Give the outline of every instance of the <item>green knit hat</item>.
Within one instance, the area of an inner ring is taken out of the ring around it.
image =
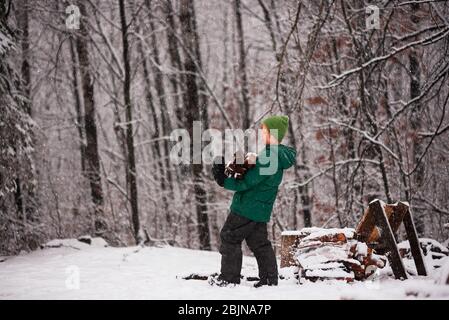
[[[270,130],[278,130],[272,133],[275,138],[280,142],[284,137],[288,129],[289,124],[289,120],[288,116],[282,115],[275,115],[277,116],[272,116],[264,119],[261,124],[265,124]]]

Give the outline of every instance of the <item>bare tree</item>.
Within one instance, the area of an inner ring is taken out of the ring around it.
[[[141,239],[140,230],[140,222],[138,204],[137,174],[136,169],[136,164],[134,144],[133,117],[132,113],[131,90],[131,72],[128,35],[128,30],[129,26],[127,22],[124,0],[119,0],[120,20],[121,25],[123,53],[124,73],[123,88],[124,102],[126,117],[126,135],[127,157],[127,165],[126,178],[129,191],[129,199],[131,207],[133,228],[136,243],[140,243]]]
[[[28,18],[22,10],[19,15],[19,28],[24,28],[20,43],[17,36],[20,30],[15,29],[11,21],[11,2],[2,2],[0,6],[0,129],[0,227],[2,231],[0,235],[0,254],[7,253],[17,253],[21,250],[36,249],[41,236],[35,224],[39,220],[35,213],[37,208],[33,202],[35,177],[34,168],[34,157],[33,150],[35,143],[34,128],[30,113],[29,75],[27,68],[29,50],[22,56],[22,60],[18,67],[11,58],[18,46],[28,50]]]
[[[165,0],[164,3],[164,7],[167,24],[166,35],[167,33],[168,52],[170,57],[170,61],[173,68],[179,72],[172,73],[169,77],[173,88],[174,96],[174,102],[176,113],[177,124],[182,125],[183,121],[182,96],[183,86],[182,63],[181,59],[180,50],[177,39],[176,34],[178,28],[176,22],[175,18],[175,14],[171,0]]]
[[[94,87],[91,72],[91,64],[89,58],[88,40],[89,36],[87,26],[87,13],[84,1],[79,1],[80,14],[85,18],[80,24],[80,29],[76,41],[76,45],[79,62],[83,95],[84,115],[84,120],[86,139],[86,148],[85,152],[87,169],[87,176],[90,184],[92,200],[94,209],[94,230],[95,234],[100,235],[105,232],[106,226],[103,215],[104,198],[103,193],[100,171],[100,161],[98,149],[98,143],[96,119],[96,113],[94,95]]]
[[[250,103],[249,94],[247,73],[246,66],[246,52],[242,19],[241,6],[241,0],[234,0],[234,10],[236,22],[237,30],[237,34],[239,53],[239,78],[241,86],[241,93],[243,114],[242,115],[243,119],[242,124],[242,128],[246,129],[250,127]]]
[[[30,61],[30,50],[29,27],[29,5],[27,0],[23,0],[20,4],[20,8],[18,8],[17,15],[18,25],[20,32],[20,38],[22,58],[21,67],[21,82],[20,84],[22,93],[24,97],[23,105],[26,113],[32,118],[31,76]],[[24,215],[25,220],[30,219],[32,220],[36,218],[35,216],[37,207],[34,183],[24,183],[19,176],[16,180],[17,186],[15,196],[18,211]],[[32,181],[32,177],[29,177],[29,181]],[[34,172],[31,176],[35,176]]]
[[[197,62],[193,59],[200,59],[196,51],[186,53],[184,64],[184,69],[186,73],[185,79],[186,83],[186,90],[184,98],[186,114],[185,117],[185,125],[189,132],[192,139],[192,153],[193,151],[193,141],[196,137],[193,136],[193,125],[200,113],[199,102],[199,92],[197,80]],[[198,230],[201,250],[210,250],[210,240],[209,221],[207,213],[207,195],[202,174],[203,169],[202,164],[192,164],[192,173],[193,179]],[[183,38],[185,47],[190,48],[197,48],[198,37],[195,33],[195,24],[194,5],[193,1],[187,0],[181,0],[180,5],[180,16],[181,28],[183,32]],[[193,154],[194,157],[198,155]]]
[[[410,101],[420,96],[421,92],[421,69],[418,55],[420,51],[418,48],[412,48],[408,56],[410,73]],[[423,163],[418,163],[420,157],[424,150],[422,142],[418,134],[413,141],[413,162],[418,165],[415,175],[414,184],[414,189],[420,189],[423,185],[424,181],[425,167]],[[411,115],[411,124],[412,128],[415,132],[419,132],[422,128],[423,116],[421,107],[418,103],[413,109]],[[411,4],[411,14],[410,19],[412,23],[413,29],[415,31],[419,30],[419,12],[420,4]],[[422,236],[424,232],[424,222],[420,214],[414,216],[417,218],[416,227],[418,234]]]

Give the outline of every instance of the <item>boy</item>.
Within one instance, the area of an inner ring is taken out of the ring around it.
[[[295,163],[296,153],[294,149],[280,144],[288,129],[288,116],[271,116],[262,121],[263,138],[266,146],[258,155],[255,167],[248,170],[241,180],[226,177],[224,173],[224,164],[214,164],[213,173],[218,184],[228,190],[235,191],[232,202],[229,215],[220,233],[221,243],[220,251],[222,255],[221,266],[221,274],[217,277],[210,278],[210,284],[221,286],[240,283],[240,275],[242,264],[242,254],[241,245],[244,239],[255,256],[258,264],[260,281],[254,287],[267,285],[272,286],[278,284],[278,274],[276,258],[271,243],[268,239],[267,223],[270,219],[273,206],[283,175],[283,171]]]

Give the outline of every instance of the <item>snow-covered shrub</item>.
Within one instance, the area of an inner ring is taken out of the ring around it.
[[[419,238],[420,246],[424,256],[424,261],[427,268],[428,273],[432,276],[439,272],[439,270],[444,262],[448,258],[449,254],[449,249],[444,245],[433,239],[427,238]],[[398,248],[401,256],[403,259],[404,265],[408,273],[412,275],[417,275],[415,263],[410,249],[410,245],[408,240],[398,243]]]
[[[432,267],[439,267],[441,262],[437,261],[448,256],[449,256],[449,249],[444,245],[433,239],[427,238],[420,238],[419,240],[422,251],[427,261],[431,261]],[[409,240],[406,240],[398,244],[399,251],[402,257],[408,259],[413,259],[410,248]]]
[[[445,285],[449,285],[449,257],[446,257],[442,259],[441,264],[441,268],[436,272],[435,277],[437,283],[440,284]]]
[[[108,244],[103,238],[97,237],[83,236],[76,239],[54,239],[40,246],[43,249],[56,248],[67,247],[80,250],[95,247],[99,248],[108,246]]]

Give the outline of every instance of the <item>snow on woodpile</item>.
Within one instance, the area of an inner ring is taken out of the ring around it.
[[[386,263],[386,257],[374,254],[372,250],[365,244],[354,239],[355,233],[354,229],[350,228],[345,228],[341,229],[335,228],[326,229],[313,227],[314,228],[305,228],[296,232],[284,232],[282,236],[290,236],[295,235],[299,237],[295,250],[295,259],[301,271],[301,276],[311,281],[322,280],[343,280],[349,282],[356,280],[363,280],[378,268],[383,268]],[[369,275],[366,271],[368,266],[371,266]]]
[[[344,229],[332,228],[329,229],[313,227],[311,228],[305,228],[302,230],[303,234],[309,234],[304,237],[303,241],[320,239],[318,240],[322,241],[334,239],[340,241],[345,241],[346,239],[350,239],[354,238],[355,230],[352,228],[342,228]]]
[[[282,231],[281,236],[300,236],[302,234],[301,231],[295,230],[285,230],[287,231]]]
[[[361,264],[356,260],[348,258],[349,247],[346,245],[335,246],[328,244],[326,245],[315,240],[312,244],[300,245],[297,252],[297,261],[302,271],[302,275],[307,279],[314,281],[317,280],[332,279],[345,280],[349,282],[355,280],[355,274],[347,265],[352,263]]]
[[[345,228],[341,229],[337,228],[330,228],[326,229],[326,228],[311,227],[309,228],[304,228],[300,230],[287,231],[283,231],[281,235],[290,236],[298,236],[302,238],[315,239],[325,237],[331,237],[341,235],[339,236],[343,235],[347,238],[353,239],[355,232],[354,228]]]

